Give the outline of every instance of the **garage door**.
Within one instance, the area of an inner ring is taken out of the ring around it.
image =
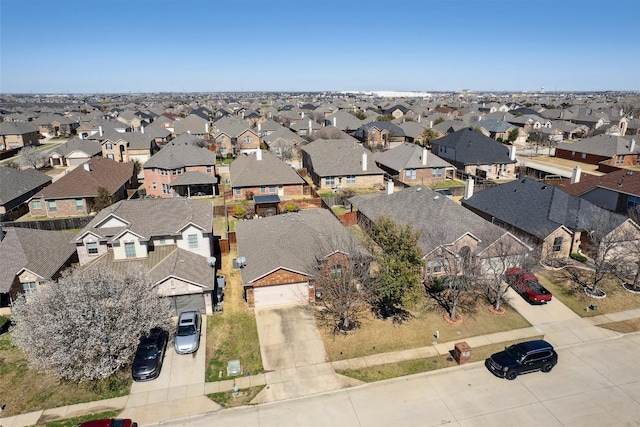
[[[211,295],[209,294],[190,294],[188,295],[181,295],[168,297],[171,303],[172,316],[177,316],[181,311],[194,310],[199,310],[202,314],[206,314],[205,307],[205,295]]]
[[[254,288],[254,304],[256,308],[270,307],[273,306],[293,304],[300,304],[308,302],[308,283],[298,283],[300,284],[280,285]]]

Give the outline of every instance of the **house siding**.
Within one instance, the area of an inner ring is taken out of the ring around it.
[[[241,187],[241,194],[237,195],[234,187],[233,194],[233,200],[246,200],[248,196],[251,192],[254,196],[265,195],[278,195],[278,185],[276,185],[276,190],[273,194],[269,192],[269,185],[264,185],[266,193],[261,193],[260,190],[261,186],[251,187]],[[288,185],[283,185],[284,197],[288,197],[303,196],[303,184],[290,184]]]

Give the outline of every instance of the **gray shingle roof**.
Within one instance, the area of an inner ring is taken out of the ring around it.
[[[38,126],[31,122],[0,122],[0,135],[21,135],[38,131]]]
[[[199,171],[187,171],[176,179],[170,183],[171,186],[189,185],[206,184],[216,184],[218,181],[216,177],[208,175]]]
[[[262,160],[257,160],[257,153],[245,154],[239,155],[229,166],[231,186],[235,188],[240,187],[247,187],[273,185],[300,184],[304,184],[304,181],[293,168],[268,152],[262,151]]]
[[[257,219],[236,222],[236,228],[239,256],[246,257],[246,267],[241,270],[243,284],[249,284],[262,276],[279,268],[283,268],[313,276],[318,260],[338,250],[348,252],[357,247],[351,235],[331,213],[324,209],[315,209],[294,213],[290,213]]]
[[[498,227],[485,220],[446,197],[440,195],[427,187],[414,186],[392,194],[354,196],[348,200],[364,215],[373,221],[380,216],[388,216],[398,223],[411,225],[415,230],[424,232],[420,238],[419,243],[425,254],[444,243],[449,244],[454,242],[468,232],[480,239],[479,248],[485,248],[505,232]],[[429,236],[428,230],[435,228],[439,227],[444,242],[434,242]]]
[[[384,173],[375,163],[373,153],[355,141],[318,139],[302,147],[302,151],[308,153],[311,164],[307,166],[316,174],[321,177],[354,175],[358,176],[369,175],[380,175]],[[363,154],[367,154],[366,161],[366,170],[363,170]]]
[[[74,245],[70,242],[74,235],[72,233],[64,232],[12,227],[3,227],[5,235],[0,242],[0,257],[2,267],[0,269],[0,292],[8,292],[17,274],[23,269],[27,269],[44,279],[49,279],[66,263],[76,250]]]
[[[52,181],[49,176],[34,169],[19,170],[3,166],[0,166],[0,205],[4,205],[35,189]]]
[[[191,166],[214,166],[216,162],[216,154],[205,148],[194,145],[193,138],[197,144],[198,139],[194,136],[189,135],[178,137],[169,143],[157,153],[144,163],[143,168],[146,169],[150,168],[173,169]]]
[[[443,158],[466,165],[502,164],[513,163],[517,162],[509,158],[509,149],[502,144],[480,133],[469,128],[465,128],[432,141],[432,146],[441,146],[454,149],[455,153],[450,156],[440,154]]]
[[[451,164],[430,152],[427,152],[427,161],[425,166],[422,162],[423,152],[423,148],[417,145],[409,143],[404,143],[399,146],[389,150],[375,153],[374,158],[377,163],[398,172],[407,169],[416,169],[440,167],[453,168]]]
[[[156,236],[164,236],[175,235],[187,224],[192,223],[210,233],[214,230],[212,224],[213,210],[210,202],[178,198],[169,198],[167,199],[148,199],[120,201],[100,211],[92,221],[84,227],[79,236],[90,232],[99,236],[104,239],[110,238],[122,231],[128,229],[146,239]],[[118,228],[99,228],[100,222],[112,215],[125,221],[129,224]]]
[[[390,122],[384,121],[373,121],[375,122],[370,122],[363,125],[358,129],[367,132],[374,127],[380,130],[384,130],[388,131],[390,136],[405,136],[404,130],[396,124]]]
[[[52,153],[57,153],[65,157],[71,153],[75,151],[86,153],[90,157],[96,156],[102,152],[102,148],[100,143],[96,141],[92,140],[84,140],[77,137],[69,140],[65,143],[52,150]]]
[[[461,203],[479,211],[487,213],[502,222],[513,226],[541,239],[545,238],[548,234],[562,225],[570,229],[579,231],[591,229],[595,223],[600,224],[602,214],[610,219],[612,224],[616,226],[624,222],[625,217],[605,210],[581,198],[569,194],[559,188],[529,179],[520,179],[477,192],[470,198]]]
[[[481,127],[490,132],[506,132],[515,127],[511,124],[505,121],[492,119],[482,119],[472,124],[475,126]]]
[[[566,150],[602,156],[611,158],[617,155],[625,155],[630,153],[631,138],[628,139],[624,137],[612,135],[599,135],[572,143],[559,143],[555,148]],[[640,139],[635,143],[634,153],[640,153]]]

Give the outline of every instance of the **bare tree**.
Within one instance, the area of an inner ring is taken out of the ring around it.
[[[30,167],[36,169],[42,164],[46,161],[46,156],[39,150],[33,146],[25,146],[20,151],[20,161],[23,166]]]
[[[325,126],[314,132],[312,136],[311,135],[311,140],[324,139],[330,140],[335,139],[342,139],[350,137],[339,129],[335,127],[331,126]]]
[[[12,336],[15,343],[25,354],[32,367],[52,372],[62,378],[76,381],[95,380],[108,377],[130,363],[140,337],[155,327],[169,328],[170,322],[170,309],[168,300],[159,298],[150,279],[142,270],[132,269],[123,275],[107,267],[97,265],[82,269],[68,270],[59,280],[40,285],[36,293],[18,299],[11,315],[15,324]]]
[[[496,311],[500,310],[500,304],[508,289],[508,285],[504,280],[504,275],[507,269],[513,267],[518,267],[529,270],[536,263],[537,257],[535,256],[538,252],[533,250],[532,246],[526,243],[507,232],[497,237],[494,242],[485,252],[481,260],[481,273],[478,279],[478,283],[482,292]]]

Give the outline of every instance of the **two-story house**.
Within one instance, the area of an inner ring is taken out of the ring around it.
[[[212,314],[214,281],[215,276],[213,254],[213,206],[208,202],[178,198],[168,199],[141,199],[122,201],[102,210],[91,222],[84,227],[73,241],[76,247],[80,264],[101,263],[123,271],[133,265],[141,267],[148,272],[155,284],[159,296],[170,299],[175,315],[183,310],[194,309],[206,314]]]
[[[413,185],[415,184],[426,185],[455,178],[455,167],[449,163],[430,152],[426,147],[422,147],[411,143],[405,143],[388,151],[376,152],[374,156],[375,163],[387,174],[406,184]]]
[[[194,195],[215,195],[218,181],[216,174],[216,154],[204,147],[198,145],[202,140],[188,134],[184,134],[170,142],[142,165],[146,195],[153,197],[190,197]]]

